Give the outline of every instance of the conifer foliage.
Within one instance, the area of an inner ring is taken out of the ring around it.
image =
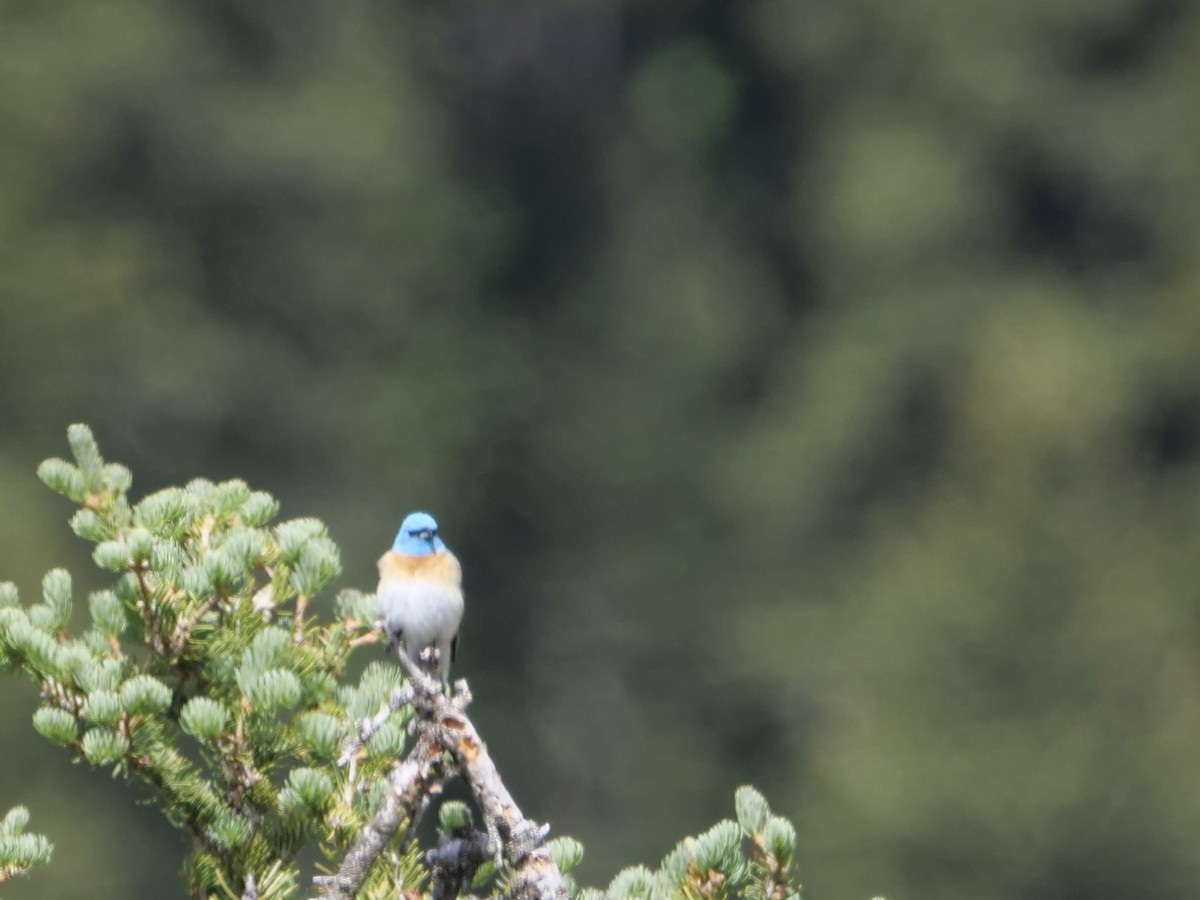
[[[42,835],[23,832],[30,818],[30,812],[24,807],[18,806],[9,810],[0,822],[0,884],[17,875],[26,874],[32,867],[47,863],[51,857],[52,848],[47,838]]]
[[[201,479],[130,501],[131,472],[122,465],[104,462],[88,427],[74,424],[67,433],[74,462],[50,458],[37,471],[42,481],[80,507],[70,521],[75,534],[95,543],[94,563],[113,575],[113,584],[87,598],[87,617],[75,616],[71,576],[61,568],[44,576],[41,602],[22,607],[13,584],[0,584],[0,669],[23,672],[37,682],[42,700],[32,722],[40,735],[94,766],[107,768],[147,788],[171,824],[187,832],[192,844],[183,875],[193,897],[274,900],[307,895],[296,860],[302,848],[317,847],[323,871],[336,872],[381,817],[419,724],[403,669],[380,655],[352,682],[346,672],[355,650],[378,639],[373,596],[349,589],[336,595],[330,621],[320,621],[311,602],[340,571],[339,552],[322,523],[310,518],[275,523],[277,500],[237,480],[216,484]],[[794,831],[753,788],[739,789],[736,816],[671,851],[657,873],[640,866],[621,872],[605,892],[579,888],[568,878],[559,880],[575,897],[790,897]],[[510,893],[512,855],[483,839],[491,860],[476,859],[457,881],[447,861],[471,834],[469,807],[443,803],[439,816],[439,847],[423,854],[413,837],[416,821],[453,767],[453,754],[434,747],[424,796],[410,806],[355,890],[359,897],[395,897],[399,891],[451,896],[461,891]],[[29,813],[18,806],[0,822],[0,881],[49,859],[47,838],[22,834]],[[554,866],[565,873],[582,858],[583,848],[567,837],[545,844]],[[464,708],[470,694],[461,687],[453,702]],[[317,877],[317,885],[335,884],[336,877]]]

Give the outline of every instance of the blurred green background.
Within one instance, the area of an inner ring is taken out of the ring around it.
[[[374,589],[374,562],[408,509],[430,508],[465,565],[469,604],[458,672],[472,680],[477,720],[525,812],[585,841],[584,881],[604,885],[621,865],[656,861],[679,839],[730,813],[734,786],[753,781],[796,825],[808,900],[1195,898],[1200,878],[1200,9],[1182,0],[912,0],[643,0],[624,2],[141,0],[7,0],[0,8],[0,569],[31,602],[48,567],[69,565],[81,594],[104,583],[64,521],[72,510],[33,477],[43,456],[64,454],[67,423],[90,422],[107,456],[133,467],[136,495],[197,476],[245,478],[281,498],[284,516],[320,516],[343,549],[344,585]],[[31,730],[32,686],[0,682],[0,807],[25,802],[58,849],[54,863],[5,892],[6,898],[178,897],[181,840],[125,786],[73,765]]]

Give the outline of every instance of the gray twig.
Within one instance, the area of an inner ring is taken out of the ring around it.
[[[545,846],[545,838],[550,826],[540,826],[524,817],[502,780],[485,744],[465,712],[462,691],[450,698],[444,694],[441,683],[421,670],[401,649],[397,652],[416,690],[417,728],[419,734],[430,735],[451,754],[459,772],[469,786],[482,813],[488,835],[499,836],[501,848],[489,848],[493,855],[497,850],[513,870],[509,895],[516,900],[565,900],[569,896],[565,880]]]
[[[346,856],[337,874],[313,879],[322,896],[331,900],[354,900],[369,871],[405,818],[415,823],[428,804],[429,794],[437,791],[444,776],[438,764],[448,751],[459,774],[467,783],[483,815],[486,835],[457,836],[460,843],[433,850],[427,860],[440,873],[439,900],[450,900],[463,888],[483,858],[503,859],[513,870],[508,893],[515,900],[567,900],[569,895],[564,878],[546,848],[545,838],[550,826],[540,826],[523,816],[504,784],[485,745],[465,711],[471,697],[464,682],[457,683],[452,697],[445,694],[440,679],[432,678],[398,646],[397,654],[408,675],[413,692],[394,695],[392,701],[414,702],[417,743],[410,755],[392,769],[385,803]],[[372,719],[360,724],[359,741],[364,743],[379,726]],[[344,749],[343,758],[349,759],[356,750],[353,739]]]

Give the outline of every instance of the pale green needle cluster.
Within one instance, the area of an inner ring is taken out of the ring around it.
[[[654,900],[718,898],[745,898],[749,900],[799,900],[799,885],[794,882],[793,863],[796,835],[794,827],[786,819],[772,814],[765,798],[753,787],[741,786],[734,795],[737,821],[723,820],[699,836],[685,838],[664,858],[656,872],[644,866],[632,866],[621,871],[604,891],[587,889],[579,893],[579,900]]]
[[[40,834],[24,833],[30,817],[29,810],[22,806],[15,806],[0,821],[0,883],[8,880],[15,876],[26,874],[32,867],[46,864],[50,859],[53,848],[47,838]]]
[[[402,677],[396,666],[379,660],[368,666],[357,684],[345,684],[345,669],[356,646],[374,635],[374,598],[347,590],[335,599],[330,623],[304,617],[310,601],[340,570],[338,551],[321,523],[310,518],[270,524],[279,506],[273,498],[236,480],[218,484],[199,480],[130,502],[131,475],[125,467],[104,462],[87,427],[76,425],[68,433],[74,461],[48,460],[38,470],[43,482],[81,506],[70,521],[75,533],[96,543],[93,560],[115,576],[112,585],[88,597],[86,618],[74,615],[71,577],[59,568],[45,575],[41,602],[23,608],[11,583],[0,586],[0,665],[28,673],[40,686],[42,705],[33,716],[36,730],[77,757],[149,785],[170,821],[195,838],[186,873],[194,891],[240,896],[248,875],[255,877],[260,898],[290,896],[297,885],[296,853],[318,843],[332,866],[378,808],[388,767],[403,750],[408,709],[401,706],[358,743],[358,722],[385,713]],[[399,867],[375,880],[372,890],[411,888]]]

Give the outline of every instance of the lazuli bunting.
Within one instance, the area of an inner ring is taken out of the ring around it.
[[[442,682],[448,682],[450,665],[455,656],[458,631],[464,609],[460,564],[439,538],[437,522],[427,513],[413,512],[404,519],[391,549],[378,560],[380,578],[377,594],[388,637],[392,640],[403,638],[408,656],[418,662],[422,650],[432,644],[437,647],[439,672]]]

